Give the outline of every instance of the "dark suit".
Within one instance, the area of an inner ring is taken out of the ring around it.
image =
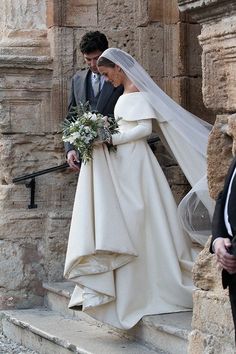
[[[233,239],[231,235],[229,235],[225,224],[224,216],[224,212],[227,195],[229,185],[231,178],[236,166],[236,159],[235,157],[229,168],[227,175],[225,179],[225,183],[223,189],[219,194],[217,199],[212,222],[212,239],[210,248],[210,252],[213,253],[212,245],[214,240],[218,237]],[[223,288],[229,287],[229,293],[230,299],[235,328],[236,328],[236,274],[230,274],[223,268],[222,275],[222,280]],[[236,196],[232,195],[233,198],[235,198],[235,204],[236,202]],[[236,230],[232,231],[236,232]],[[236,219],[236,214],[235,217]]]
[[[87,96],[88,80],[90,80],[90,74],[91,74],[90,70],[84,70],[75,74],[72,79],[72,83],[71,88],[68,109],[68,114],[67,119],[70,119],[72,112],[73,107],[77,107],[80,102],[85,103],[88,101]],[[105,81],[102,88],[96,107],[96,111],[104,115],[110,116],[114,116],[114,107],[119,97],[123,92],[123,88],[124,87],[120,86],[116,88],[111,84],[109,82]],[[65,148],[66,154],[71,150],[75,148],[69,143],[65,143]]]

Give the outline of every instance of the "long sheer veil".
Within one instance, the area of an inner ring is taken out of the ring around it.
[[[184,109],[173,100],[162,90],[158,86],[140,64],[129,54],[117,48],[110,48],[103,52],[102,56],[110,60],[114,63],[121,67],[127,76],[139,90],[146,93],[147,98],[154,109],[156,113],[156,119],[164,139],[190,184],[192,188],[188,194],[183,198],[178,207],[178,214],[183,227],[194,241],[204,245],[210,233],[211,225],[211,221],[214,205],[214,201],[210,198],[208,190],[206,174],[207,168],[207,160],[206,162],[208,137],[212,126]]]

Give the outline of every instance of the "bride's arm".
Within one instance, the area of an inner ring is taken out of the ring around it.
[[[122,144],[141,139],[148,137],[152,132],[152,120],[150,119],[147,119],[143,120],[138,120],[137,122],[137,126],[129,130],[115,134],[112,135],[112,143],[113,145],[117,145]]]

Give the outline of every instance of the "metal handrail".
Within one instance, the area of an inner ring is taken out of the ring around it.
[[[36,184],[35,177],[36,177],[49,173],[65,169],[69,167],[69,164],[66,162],[62,164],[57,166],[52,167],[25,175],[14,178],[12,180],[13,183],[18,183],[24,181],[25,181],[25,184],[26,188],[30,188],[30,204],[28,204],[28,208],[31,209],[37,208],[37,204],[35,204],[35,190]],[[30,179],[30,182],[26,181]]]
[[[51,172],[63,170],[69,167],[69,164],[66,162],[63,164],[45,169],[34,172],[33,173],[13,178],[12,181],[14,183],[18,183],[24,181],[26,181],[30,179],[30,182],[25,182],[25,186],[30,189],[30,203],[28,206],[29,209],[37,208],[37,204],[35,204],[35,188],[36,186],[35,177],[37,177]],[[152,146],[153,145],[158,141],[159,141],[159,137],[156,136],[148,139],[148,144],[154,149]]]
[[[25,175],[14,178],[12,180],[13,183],[17,183],[25,180],[34,178],[38,176],[56,171],[62,170],[69,167],[69,164],[66,162],[60,165],[49,168],[35,172],[34,172],[30,174]]]

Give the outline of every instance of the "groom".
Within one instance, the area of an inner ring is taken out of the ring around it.
[[[233,237],[236,236],[236,157],[235,157],[228,171],[225,181],[224,187],[217,199],[212,224],[212,238],[210,251],[215,253],[217,258],[218,263],[222,266],[222,282],[224,288],[229,288],[229,294],[233,318],[235,328],[236,330],[236,242],[234,246],[234,243]],[[235,337],[236,339],[236,332]]]
[[[120,86],[116,88],[102,77],[99,73],[97,67],[97,60],[104,50],[108,49],[108,41],[105,35],[98,31],[92,31],[86,33],[82,38],[80,44],[80,50],[88,67],[88,69],[77,72],[72,79],[67,119],[71,119],[73,115],[73,110],[78,106],[80,102],[83,103],[89,102],[92,110],[108,116],[114,116],[114,107],[118,98],[123,92],[123,87]],[[73,145],[67,142],[65,144],[65,148],[68,165],[75,171],[79,171],[79,157]]]

